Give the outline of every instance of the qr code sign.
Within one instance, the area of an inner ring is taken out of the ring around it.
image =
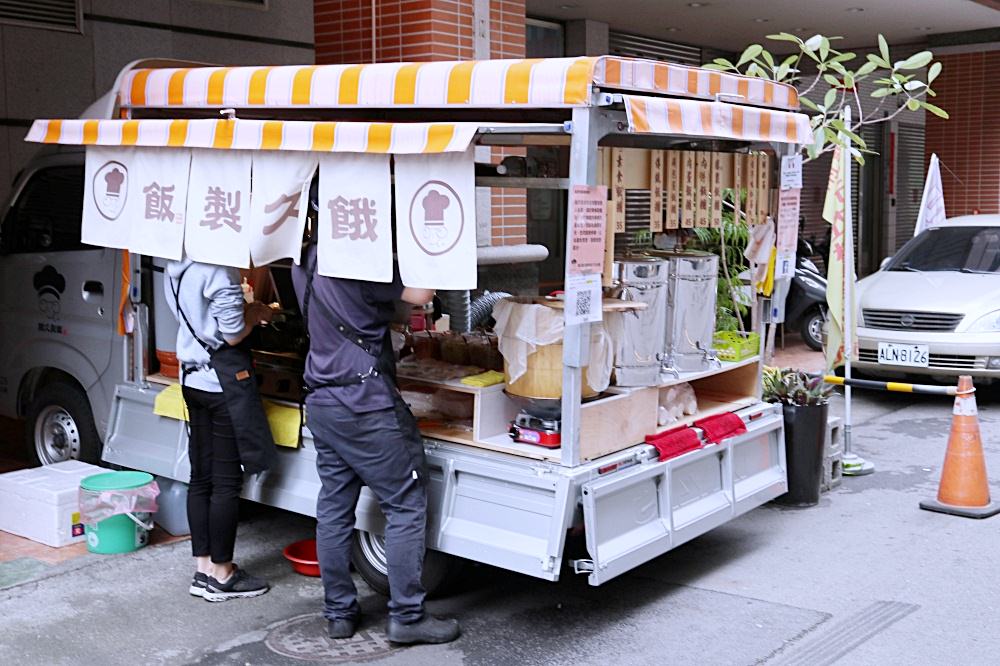
[[[576,302],[575,313],[577,317],[585,317],[591,312],[591,300],[592,294],[588,291],[578,292]]]

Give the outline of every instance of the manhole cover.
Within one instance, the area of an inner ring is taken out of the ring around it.
[[[320,614],[308,614],[289,619],[274,627],[268,634],[264,644],[272,651],[278,654],[299,660],[329,663],[340,663],[362,661],[387,655],[393,650],[384,632],[372,629],[361,629],[350,639],[334,640],[327,637],[327,620]]]

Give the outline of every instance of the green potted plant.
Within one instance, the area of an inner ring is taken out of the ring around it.
[[[781,369],[768,367],[763,370],[763,396],[765,401],[782,404],[783,410],[788,492],[774,501],[783,504],[802,507],[816,505],[819,501],[829,400],[834,388],[824,383],[823,378],[792,368]]]

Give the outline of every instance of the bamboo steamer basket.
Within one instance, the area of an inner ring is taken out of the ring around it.
[[[510,382],[509,364],[504,360],[504,374],[507,385],[506,390],[508,394],[535,399],[561,399],[562,393],[563,365],[563,346],[561,342],[537,347],[534,353],[529,354],[525,373],[514,382]],[[590,388],[588,380],[588,368],[584,367],[583,372],[582,396],[586,398],[596,396],[597,392]]]

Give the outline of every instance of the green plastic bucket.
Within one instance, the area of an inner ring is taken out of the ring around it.
[[[88,551],[100,554],[115,554],[132,552],[148,544],[148,533],[152,526],[149,513],[128,513],[111,516],[93,525],[85,525],[85,532]],[[153,475],[144,472],[130,471],[114,471],[89,476],[82,479],[80,486],[83,490],[94,492],[113,490],[131,490],[154,482]]]

